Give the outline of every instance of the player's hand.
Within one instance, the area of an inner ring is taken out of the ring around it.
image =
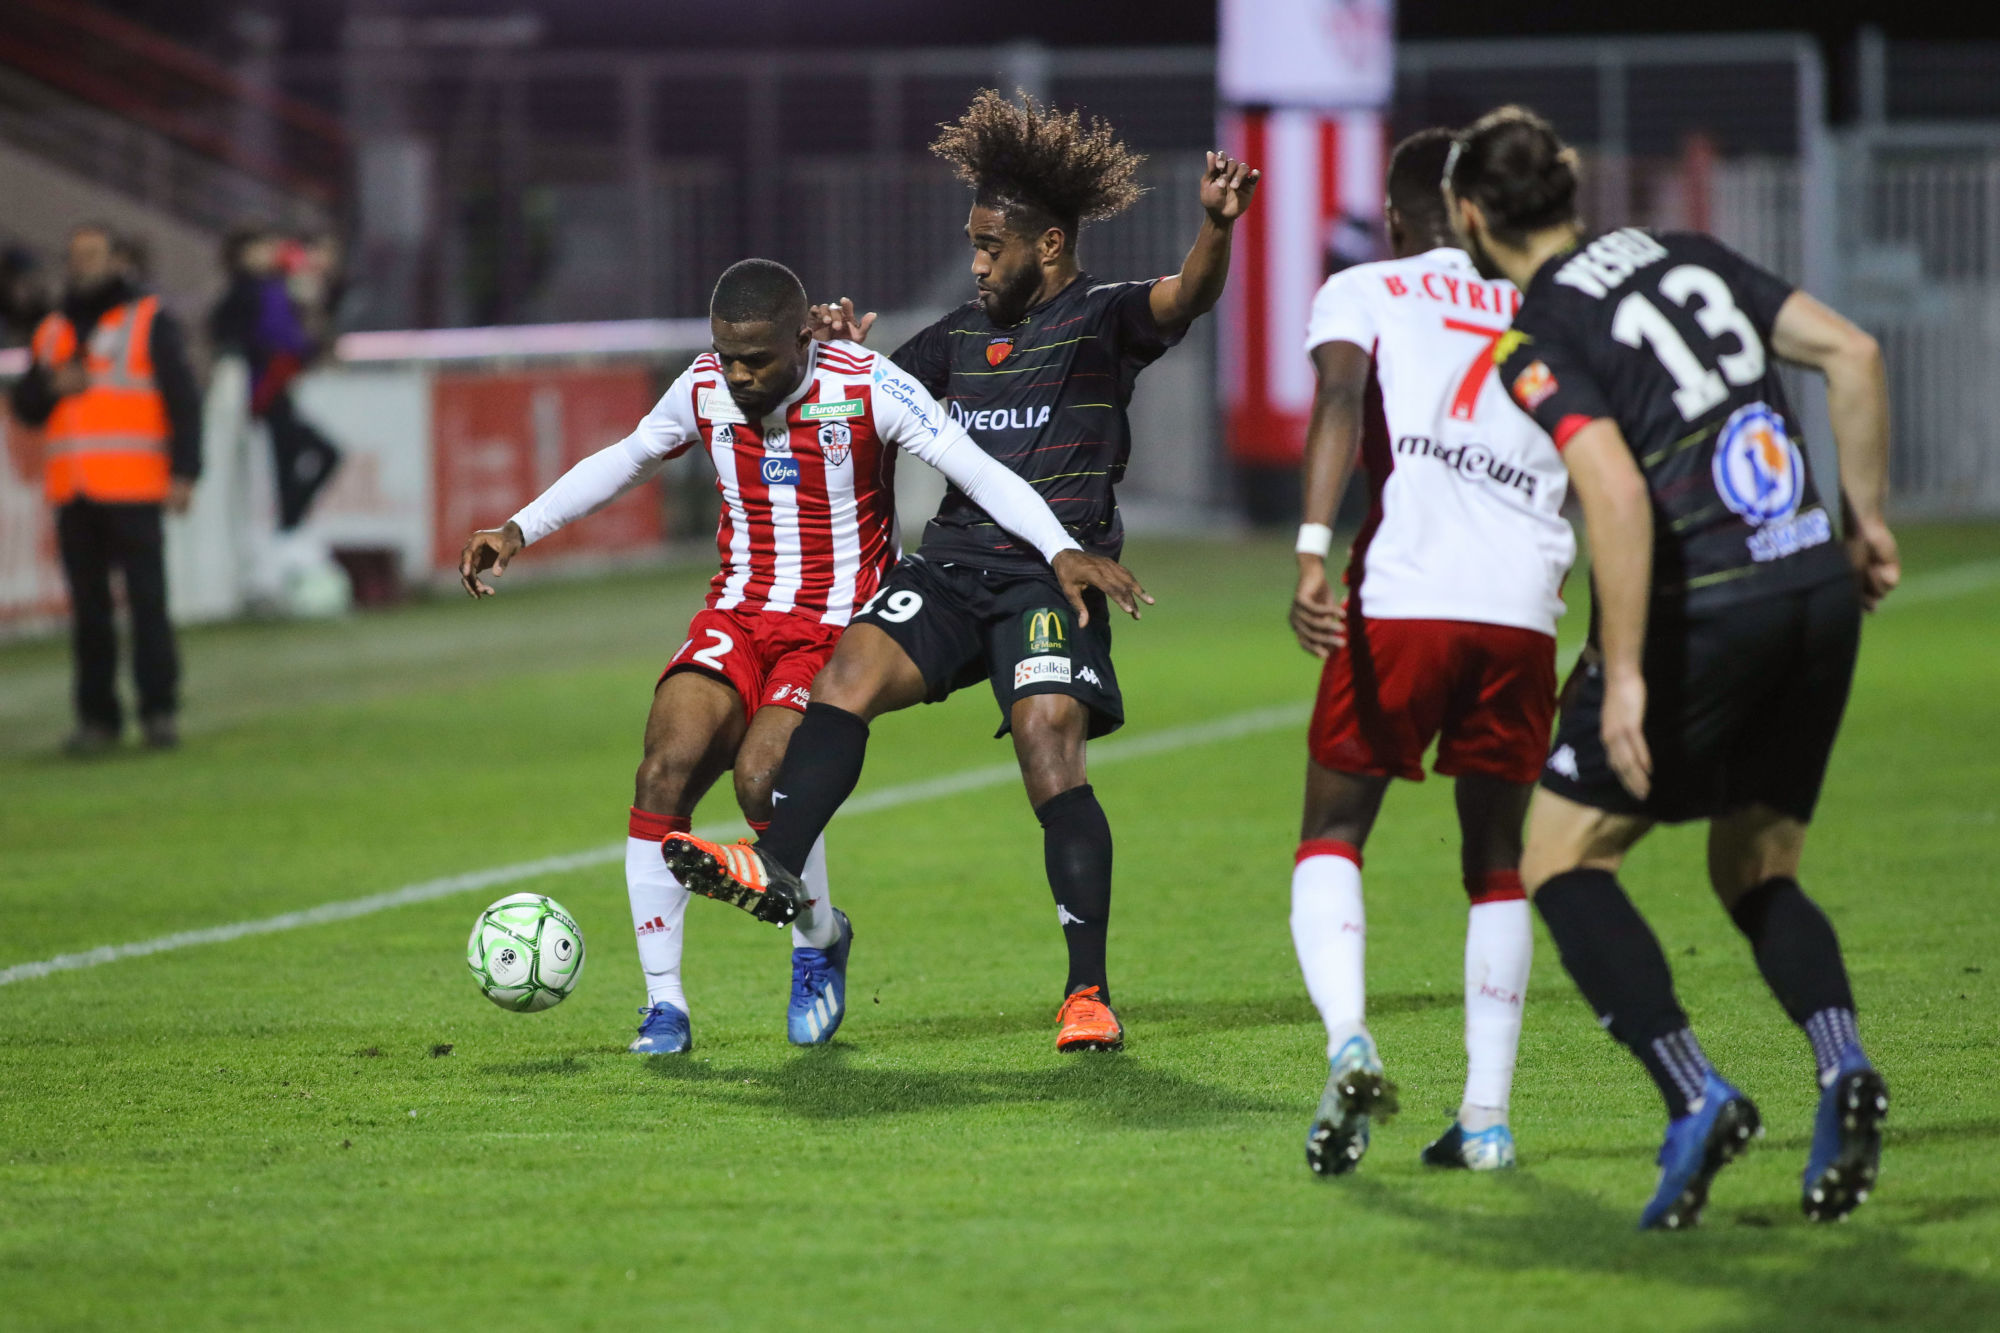
[[[1901,575],[1900,558],[1896,540],[1887,525],[1880,519],[1864,520],[1851,520],[1845,544],[1851,564],[1855,572],[1863,608],[1868,611],[1876,609],[1885,597],[1899,585]]]
[[[1250,204],[1261,175],[1260,171],[1219,151],[1210,150],[1207,155],[1207,165],[1200,186],[1200,201],[1210,220],[1219,226],[1228,225],[1245,212]]]
[[[1650,791],[1652,761],[1643,730],[1646,702],[1646,687],[1643,677],[1635,671],[1617,674],[1607,672],[1604,698],[1601,711],[1601,735],[1609,762],[1620,782],[1635,799],[1645,800]]]
[[[848,340],[863,344],[877,317],[876,311],[857,316],[855,305],[850,298],[843,298],[836,304],[822,304],[809,307],[809,330],[817,341]]]
[[[1057,554],[1052,569],[1076,615],[1079,628],[1088,625],[1089,613],[1082,593],[1085,588],[1095,588],[1135,620],[1140,618],[1139,602],[1152,606],[1155,600],[1146,592],[1132,573],[1114,560],[1076,550],[1067,550]]]
[[[476,531],[468,540],[463,550],[460,565],[461,582],[470,596],[476,598],[493,595],[496,590],[481,580],[478,575],[489,570],[496,577],[503,574],[510,561],[526,545],[524,535],[516,523],[510,520],[500,529]]]
[[[170,514],[178,516],[186,514],[191,504],[194,482],[184,477],[173,477],[170,482],[169,492],[164,502],[165,509]]]
[[[1346,645],[1345,608],[1341,599],[1329,584],[1323,558],[1302,554],[1299,558],[1300,574],[1289,616],[1291,626],[1302,649],[1322,660]]]

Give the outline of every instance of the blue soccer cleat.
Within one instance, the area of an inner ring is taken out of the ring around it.
[[[1516,1165],[1515,1145],[1510,1129],[1504,1124],[1494,1125],[1475,1133],[1470,1133],[1456,1120],[1439,1138],[1422,1150],[1420,1160],[1423,1164],[1435,1167],[1484,1171],[1512,1168]]]
[[[1811,1221],[1842,1220],[1866,1199],[1878,1174],[1881,1139],[1880,1125],[1888,1110],[1889,1097],[1885,1080],[1855,1048],[1848,1049],[1831,1083],[1823,1091],[1816,1117],[1813,1139],[1803,1179],[1802,1208]]]
[[[1711,1069],[1707,1072],[1702,1094],[1689,1113],[1671,1122],[1657,1159],[1662,1170],[1655,1194],[1641,1214],[1640,1229],[1686,1229],[1698,1224],[1714,1176],[1746,1149],[1751,1139],[1762,1133],[1759,1112],[1751,1100]]]
[[[1386,1120],[1397,1111],[1396,1086],[1384,1078],[1382,1066],[1371,1038],[1364,1033],[1349,1038],[1331,1060],[1328,1080],[1306,1140],[1306,1160],[1312,1172],[1321,1176],[1347,1174],[1357,1166],[1370,1144],[1371,1117],[1378,1115]]]
[[[677,1007],[664,1002],[639,1010],[642,1018],[637,1037],[628,1047],[628,1052],[643,1054],[672,1054],[685,1053],[691,1050],[691,1027],[688,1013]]]
[[[788,1017],[788,1040],[795,1045],[816,1045],[830,1041],[844,1019],[847,964],[854,931],[844,911],[834,910],[840,933],[832,946],[824,950],[808,946],[794,948],[792,955],[793,978]]]

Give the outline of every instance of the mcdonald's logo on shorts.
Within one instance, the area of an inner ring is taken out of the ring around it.
[[[1058,654],[1067,655],[1066,617],[1060,609],[1043,608],[1028,612],[1025,616],[1026,635],[1025,652],[1030,655]]]

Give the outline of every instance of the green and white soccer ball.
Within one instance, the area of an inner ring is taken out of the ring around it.
[[[482,912],[475,923],[467,947],[467,964],[482,992],[497,1006],[519,1012],[540,1011],[556,1005],[574,989],[583,971],[585,949],[582,934],[574,918],[557,902],[539,894],[519,893],[500,899]]]

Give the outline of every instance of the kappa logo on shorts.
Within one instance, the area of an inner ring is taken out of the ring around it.
[[[836,467],[846,463],[851,454],[852,433],[849,427],[842,422],[834,421],[820,425],[818,432],[818,440],[826,463]]]
[[[1014,674],[1014,687],[1018,690],[1034,684],[1049,683],[1069,684],[1072,678],[1070,658],[1063,656],[1036,656],[1022,659],[1016,664]]]
[[[1075,678],[1079,681],[1100,689],[1104,688],[1100,678],[1093,668],[1086,666],[1077,671]]]
[[[1574,749],[1569,744],[1564,744],[1553,753],[1547,762],[1547,767],[1552,771],[1573,781],[1580,780],[1579,767]]]
[[[1042,608],[1025,613],[1025,651],[1029,654],[1067,654],[1066,623],[1063,613],[1055,608]]]

